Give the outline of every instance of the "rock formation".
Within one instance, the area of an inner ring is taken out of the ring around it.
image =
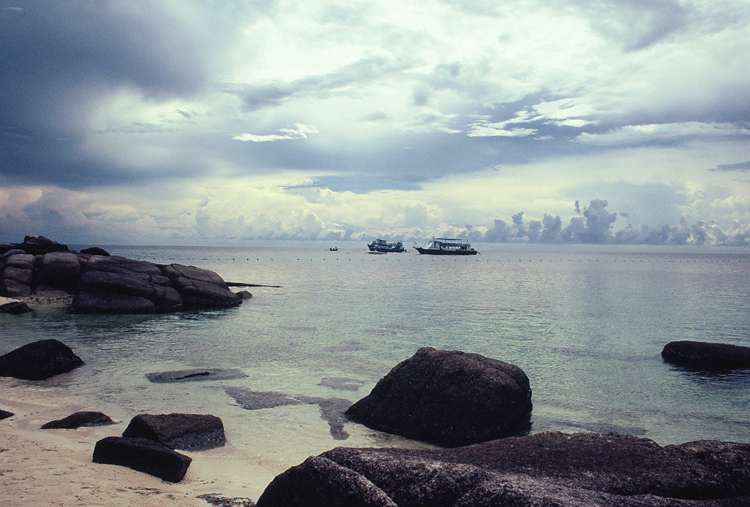
[[[27,237],[22,244],[0,244],[0,296],[26,298],[34,296],[55,297],[74,295],[71,310],[80,313],[158,313],[194,309],[228,308],[242,304],[243,298],[233,292],[219,275],[209,270],[176,264],[162,265],[112,256],[100,249],[87,249],[82,252],[70,251],[67,247],[42,236]]]
[[[397,365],[375,386],[370,394],[350,407],[345,414],[351,419],[375,429],[445,446],[460,446],[518,434],[528,430],[532,407],[529,380],[523,371],[517,366],[474,354],[457,351],[439,351],[429,347],[418,350],[414,356]]]
[[[271,482],[257,502],[258,507],[349,507],[353,506],[410,507],[588,506],[593,505],[639,506],[729,506],[750,505],[750,444],[703,441],[662,447],[650,440],[615,434],[568,434],[549,432],[523,437],[514,437],[458,448],[433,450],[337,448],[311,458],[279,475]]]

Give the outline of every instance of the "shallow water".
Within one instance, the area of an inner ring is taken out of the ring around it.
[[[150,316],[90,316],[49,309],[22,316],[0,315],[0,354],[41,338],[56,338],[71,346],[87,365],[79,370],[35,384],[37,388],[107,404],[123,421],[140,412],[159,413],[180,412],[213,413],[223,419],[232,451],[256,456],[277,470],[338,445],[425,445],[346,423],[336,431],[322,405],[308,400],[333,399],[356,400],[366,395],[383,375],[422,346],[474,352],[518,365],[529,375],[533,392],[532,433],[546,430],[618,432],[651,438],[662,444],[710,438],[750,443],[750,372],[715,375],[692,373],[663,363],[659,352],[668,341],[690,339],[750,346],[750,256],[713,254],[490,251],[474,257],[428,257],[414,253],[369,255],[362,249],[234,248],[110,247],[112,254],[162,263],[183,263],[216,270],[225,280],[282,286],[249,288],[255,297],[235,309]],[[198,368],[239,369],[248,376],[229,380],[154,383],[145,378],[148,373]],[[248,410],[230,393],[236,392],[277,393],[305,402]]]

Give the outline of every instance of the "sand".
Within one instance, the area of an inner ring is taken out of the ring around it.
[[[210,502],[199,497],[205,495],[237,501],[220,505],[254,505],[241,499],[256,500],[274,476],[282,471],[266,465],[261,457],[243,455],[229,444],[222,448],[198,452],[179,451],[194,459],[181,483],[168,483],[150,475],[119,466],[93,463],[92,456],[95,443],[104,437],[121,435],[130,419],[117,420],[117,407],[102,408],[101,404],[93,405],[80,400],[62,398],[59,392],[35,386],[32,382],[0,377],[0,408],[16,415],[0,421],[0,505],[5,506],[178,506],[210,506]],[[73,430],[43,430],[39,427],[46,422],[62,418],[80,410],[102,411],[117,422],[113,425],[80,428]]]

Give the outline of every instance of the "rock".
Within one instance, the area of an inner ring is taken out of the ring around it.
[[[4,376],[30,380],[41,380],[70,371],[84,364],[82,360],[72,352],[70,348],[55,339],[48,339],[30,343],[0,357],[0,376]]]
[[[132,260],[117,256],[93,256],[83,267],[83,271],[78,281],[72,307],[76,313],[159,313],[190,309],[202,309],[227,308],[241,304],[241,298],[230,291],[220,276],[214,272],[190,266],[174,265],[163,267],[148,262]]]
[[[34,256],[26,253],[19,253],[10,255],[5,259],[0,276],[0,295],[8,297],[27,297],[31,295],[34,270]]]
[[[662,447],[650,440],[615,434],[567,434],[549,432],[523,437],[514,437],[457,448],[432,450],[335,448],[288,470],[272,481],[257,502],[258,507],[318,505],[378,505],[468,507],[522,506],[575,506],[604,505],[631,506],[710,506],[750,505],[750,444],[704,441]]]
[[[243,298],[232,292],[222,278],[214,272],[196,267],[173,264],[163,269],[163,274],[167,276],[182,298],[184,308],[226,308],[240,305]]]
[[[304,463],[288,470],[275,478],[266,489],[256,503],[258,507],[292,507],[296,506],[315,507],[399,507],[396,503],[381,489],[363,475],[323,457],[310,457]]]
[[[195,267],[176,264],[167,266],[115,256],[98,247],[89,248],[80,253],[71,251],[66,246],[41,236],[27,236],[22,244],[0,244],[0,296],[15,298],[37,297],[62,299],[74,296],[70,309],[78,313],[161,313],[197,309],[222,309],[240,305],[244,299],[252,297],[251,293],[234,294],[225,281],[215,272]]]
[[[103,249],[99,247],[90,247],[81,250],[81,253],[89,255],[111,256],[110,255],[110,253]]]
[[[158,442],[142,438],[108,437],[96,442],[92,460],[96,463],[120,465],[155,476],[170,482],[178,482],[183,479],[192,460],[187,456],[176,452]]]
[[[16,415],[14,413],[10,412],[0,409],[0,420],[2,420],[14,416],[12,415]]]
[[[69,250],[67,246],[59,243],[44,236],[26,236],[23,243],[18,246],[28,253],[34,255],[43,255],[50,252],[56,252],[67,251]]]
[[[37,272],[37,285],[42,285],[65,290],[71,291],[75,288],[81,273],[81,266],[82,260],[75,253],[69,252],[51,252],[42,256],[39,262]]]
[[[253,294],[246,290],[243,290],[236,293],[242,300],[248,300],[253,298]]]
[[[101,256],[93,256],[85,264],[77,285],[72,305],[73,311],[79,313],[151,313],[175,311],[182,308],[183,302],[177,291],[170,286],[169,279],[162,275],[160,269],[157,265],[147,262],[132,260],[116,256],[105,257]]]
[[[41,426],[41,429],[74,429],[85,426],[98,426],[111,424],[115,424],[110,417],[100,412],[86,411],[81,411],[70,415],[62,419],[48,422]]]
[[[746,368],[750,368],[750,347],[745,347],[733,345],[692,341],[677,341],[668,343],[663,349],[662,356],[665,361],[692,369],[712,371]]]
[[[190,414],[169,414],[155,415],[141,414],[134,417],[124,432],[123,437],[145,438],[159,442],[172,449],[182,449],[203,450],[223,446],[226,442],[223,425],[221,419],[212,415]]]
[[[20,314],[32,312],[32,310],[27,303],[19,301],[16,301],[0,305],[0,313],[5,313],[17,315]]]
[[[518,434],[529,429],[532,406],[529,380],[523,371],[515,365],[473,354],[456,351],[439,351],[427,347],[421,349],[411,358],[394,367],[373,389],[369,395],[355,403],[346,413],[350,419],[375,429],[445,446],[460,446]]]
[[[191,369],[189,370],[180,370],[154,373],[150,373],[145,375],[151,382],[158,383],[183,382],[214,380],[228,380],[247,377],[247,375],[238,369]]]

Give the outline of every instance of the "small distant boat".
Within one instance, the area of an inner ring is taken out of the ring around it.
[[[367,245],[370,252],[390,253],[393,252],[395,253],[406,252],[401,241],[389,243],[379,238],[378,239]]]
[[[415,249],[421,254],[438,255],[475,255],[478,253],[468,242],[464,242],[460,239],[444,238],[433,238],[426,247],[420,247],[415,245]]]
[[[334,252],[338,251],[338,249],[335,245],[334,247],[330,247],[329,250],[329,251]]]

